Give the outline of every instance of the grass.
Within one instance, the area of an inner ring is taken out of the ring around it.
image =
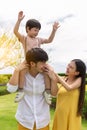
[[[15,118],[15,113],[17,108],[17,104],[15,103],[14,102],[15,93],[13,94],[9,94],[1,96],[0,97],[0,130],[17,130],[17,122]],[[83,119],[82,124],[82,130],[87,130],[87,121],[84,121]],[[52,110],[50,111],[51,115],[51,121],[50,126],[52,129],[53,118],[54,114],[54,110]]]
[[[86,86],[86,92],[87,90],[87,84]]]
[[[14,100],[15,94],[9,94],[7,95],[3,96],[5,95],[1,96],[0,97],[0,130],[12,130],[10,129],[14,130],[17,130],[17,123],[14,116],[16,111],[17,106],[18,105],[14,103]]]

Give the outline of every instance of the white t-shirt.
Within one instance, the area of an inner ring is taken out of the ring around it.
[[[35,78],[28,73],[25,76],[25,83],[24,87],[25,95],[23,99],[18,103],[18,106],[17,111],[15,116],[18,122],[25,127],[31,129],[33,129],[34,123],[36,123],[36,128],[38,129],[43,128],[49,124],[50,120],[50,116],[49,105],[46,103],[43,93],[45,89],[44,77],[40,72]],[[15,89],[13,89],[13,93],[17,88],[17,86],[11,86],[9,83],[7,86],[7,90],[11,92],[12,92],[12,87],[15,87]]]

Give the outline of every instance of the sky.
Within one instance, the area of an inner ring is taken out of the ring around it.
[[[5,27],[11,25],[12,29],[17,19],[18,13],[21,9],[24,12],[25,16],[24,20],[23,20],[20,28],[24,27],[26,22],[29,18],[33,18],[37,19],[41,22],[42,26],[41,30],[40,31],[39,36],[43,37],[47,37],[50,35],[52,28],[52,26],[55,21],[59,21],[60,25],[60,27],[57,31],[54,39],[52,43],[48,45],[43,45],[43,47],[48,53],[50,58],[49,62],[54,68],[57,72],[64,72],[65,70],[65,68],[69,61],[76,58],[80,58],[81,59],[87,64],[87,23],[87,17],[86,13],[87,11],[86,0],[41,0],[2,0],[0,6],[0,20],[1,26],[6,29]],[[62,21],[60,20],[63,18],[66,18]],[[24,32],[26,31],[24,30],[23,30]],[[66,17],[69,16],[71,17]]]

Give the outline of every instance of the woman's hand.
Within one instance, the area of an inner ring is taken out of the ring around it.
[[[51,67],[53,66],[51,66],[47,64],[46,64],[44,68],[43,69],[44,73],[46,73],[49,77],[50,79],[55,80],[56,80],[56,75],[53,68]]]

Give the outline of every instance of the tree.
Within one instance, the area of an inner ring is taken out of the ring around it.
[[[24,56],[24,52],[22,46],[18,40],[15,36],[14,34],[10,35],[8,34],[10,33],[4,33],[0,38],[0,69],[1,69],[8,66],[15,66],[21,62],[23,60]]]

